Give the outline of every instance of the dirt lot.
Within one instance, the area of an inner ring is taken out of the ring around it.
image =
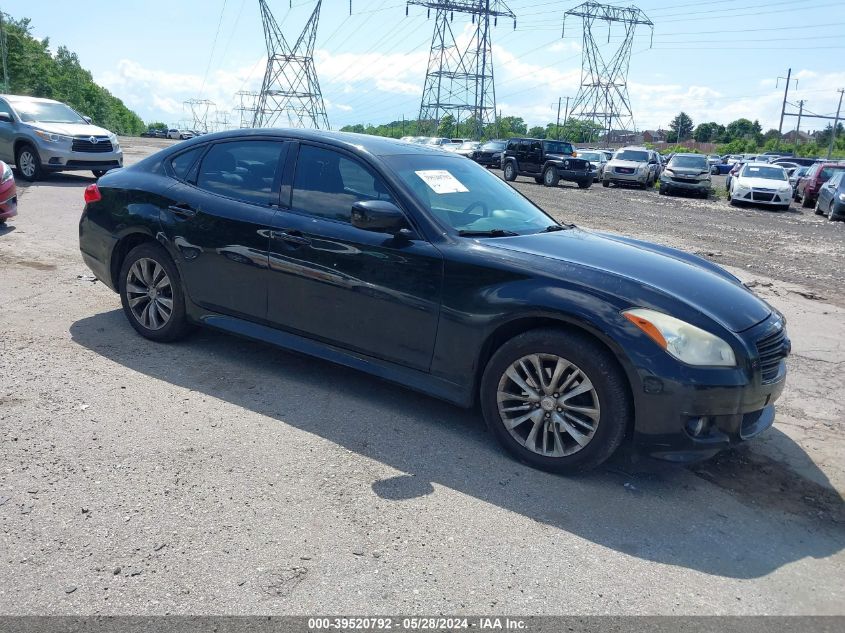
[[[547,188],[521,178],[516,187],[561,218],[589,228],[622,232],[692,250],[729,267],[787,315],[794,345],[789,382],[773,429],[742,448],[687,469],[620,458],[591,475],[568,479],[530,470],[500,453],[477,415],[344,369],[206,330],[177,345],[159,346],[136,336],[120,312],[118,297],[93,280],[78,255],[76,227],[89,174],[63,174],[20,190],[20,216],[0,232],[0,316],[4,325],[0,352],[0,613],[395,613],[842,614],[845,601],[845,476],[844,405],[839,394],[845,362],[845,289],[840,277],[845,261],[845,225],[830,225],[805,210],[782,213],[730,208],[725,201],[659,197],[654,190]],[[169,142],[138,139],[123,141],[129,163]]]

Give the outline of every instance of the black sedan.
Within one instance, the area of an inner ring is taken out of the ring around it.
[[[507,142],[503,140],[492,140],[484,143],[470,155],[470,158],[476,162],[487,167],[494,167],[501,168],[502,154],[506,147]]]
[[[162,343],[183,337],[195,323],[255,339],[352,367],[469,408],[477,402],[495,436],[517,457],[544,469],[569,472],[597,466],[627,440],[653,456],[682,462],[706,457],[733,443],[753,437],[773,424],[774,404],[784,386],[789,342],[782,317],[722,268],[688,253],[624,237],[606,235],[559,223],[510,186],[475,163],[437,149],[368,136],[315,131],[263,129],[210,134],[172,146],[128,168],[112,171],[88,187],[79,229],[82,257],[97,277],[119,293],[128,322],[143,336]]]

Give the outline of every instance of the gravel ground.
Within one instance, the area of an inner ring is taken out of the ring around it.
[[[679,468],[620,457],[593,474],[568,479],[532,470],[501,454],[477,415],[345,369],[205,330],[176,345],[156,345],[135,335],[120,312],[118,297],[93,280],[79,257],[76,227],[88,174],[66,174],[20,189],[20,215],[0,235],[0,317],[5,326],[0,342],[0,594],[2,614],[322,613],[673,614],[844,614],[845,562],[843,406],[838,395],[845,355],[843,291],[831,271],[842,268],[844,226],[829,226],[810,213],[731,210],[725,202],[662,198],[650,190],[547,188],[520,179],[516,186],[567,222],[626,233],[702,252],[731,267],[787,315],[796,350],[776,426],[756,441],[696,467]],[[128,163],[168,142],[126,139]]]

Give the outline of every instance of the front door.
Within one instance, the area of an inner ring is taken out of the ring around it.
[[[425,240],[414,240],[358,229],[350,223],[352,203],[362,200],[395,200],[379,177],[354,156],[314,145],[301,144],[297,156],[289,206],[280,210],[275,219],[270,248],[270,279],[267,317],[281,327],[346,348],[422,370],[429,369],[434,345],[439,309],[443,264],[439,251]]]
[[[265,320],[267,311],[268,259],[269,235],[272,219],[277,210],[280,160],[286,150],[286,143],[280,140],[237,139],[218,142],[211,146],[178,184],[168,190],[169,206],[162,210],[161,221],[175,255],[188,294],[193,302],[211,311],[257,320]],[[173,161],[174,172],[178,168],[178,155]]]

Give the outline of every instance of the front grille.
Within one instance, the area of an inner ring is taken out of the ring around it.
[[[675,182],[689,184],[697,184],[699,180],[691,178],[676,177],[672,177],[671,180]]]
[[[615,170],[617,173],[624,174],[632,174],[636,171],[632,168],[620,167],[616,167]]]
[[[85,137],[83,138],[73,138],[72,151],[90,153],[105,153],[112,152],[113,150],[112,144],[108,138],[109,137]],[[95,139],[97,143],[90,141],[91,138]]]
[[[769,202],[773,201],[774,197],[774,193],[765,193],[757,191],[753,191],[752,200],[755,201],[765,202]]]
[[[764,383],[773,381],[777,376],[781,360],[787,356],[788,345],[785,344],[786,334],[782,326],[779,326],[775,332],[769,334],[757,341],[757,348],[761,373],[761,378]]]

